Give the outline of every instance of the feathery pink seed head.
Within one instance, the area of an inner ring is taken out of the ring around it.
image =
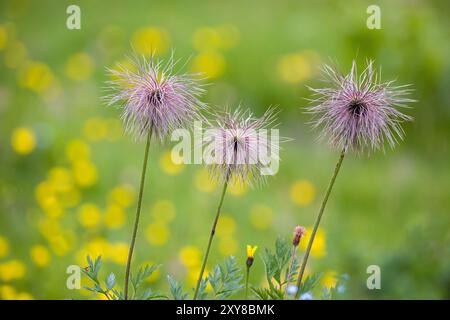
[[[186,74],[174,74],[173,69],[177,62],[172,57],[165,63],[153,55],[148,58],[135,56],[131,61],[133,66],[131,69],[120,65],[118,70],[109,69],[109,73],[115,78],[108,82],[112,91],[106,98],[109,106],[118,102],[122,104],[122,115],[125,125],[125,130],[133,135],[139,140],[146,137],[151,129],[154,135],[162,141],[172,130],[185,127],[194,120],[199,118],[199,111],[205,107],[199,99],[204,90],[198,79]]]
[[[273,150],[272,154],[278,155],[279,151],[279,147],[278,143],[272,143],[267,134],[261,134],[265,130],[270,131],[269,125],[275,127],[274,122],[276,119],[274,109],[268,109],[261,118],[255,118],[249,110],[244,111],[239,107],[233,112],[226,112],[216,115],[215,123],[208,123],[208,127],[205,131],[205,149],[212,148],[214,152],[208,152],[207,155],[206,163],[210,165],[210,171],[212,178],[222,182],[227,181],[234,183],[247,184],[251,186],[263,184],[266,180],[266,176],[261,174],[262,168],[268,164],[263,162],[260,155],[268,150]]]
[[[399,140],[403,139],[404,133],[400,122],[413,120],[412,118],[398,111],[396,107],[406,107],[407,103],[415,101],[404,97],[412,91],[405,86],[393,86],[393,81],[381,82],[379,73],[374,70],[372,61],[368,61],[365,69],[359,74],[354,60],[349,75],[343,75],[329,66],[324,66],[323,70],[326,77],[331,86],[327,88],[311,89],[317,97],[312,101],[313,105],[307,110],[314,115],[313,126],[322,128],[321,137],[327,137],[332,145],[341,149],[358,151],[384,149],[384,142],[387,141],[391,147],[395,146]]]

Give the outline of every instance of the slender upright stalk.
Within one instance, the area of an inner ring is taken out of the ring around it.
[[[332,189],[344,158],[345,154],[345,148],[341,153],[338,161],[335,168],[334,172],[323,200],[318,214],[312,231],[302,263],[298,276],[297,281],[297,290],[295,295],[295,299],[298,299],[300,294],[300,289],[302,280],[308,259],[313,243],[315,236],[317,231],[325,208]]]
[[[245,300],[248,300],[248,292],[249,278],[250,270],[250,266],[247,265],[246,275],[245,288]]]
[[[147,168],[148,157],[150,144],[153,128],[151,126],[148,134],[145,151],[143,166],[141,174],[140,186],[137,207],[134,225],[130,246],[128,254],[126,269],[124,291],[124,296],[126,301],[128,298],[128,287],[130,274],[131,262],[133,254],[137,233],[138,228],[141,209],[145,179],[146,172]]]
[[[291,250],[291,259],[288,271],[287,280],[287,286],[292,280],[293,272],[295,271],[294,268],[296,254],[298,246],[293,246]]]
[[[216,229],[216,228],[220,214],[225,194],[227,189],[229,177],[227,174],[227,178],[225,180],[222,191],[221,196],[219,203],[214,221],[212,227],[208,243],[207,248],[203,261],[200,273],[197,282],[196,288],[194,293],[193,300],[197,299],[198,292],[203,276],[206,265],[208,258],[212,242]]]

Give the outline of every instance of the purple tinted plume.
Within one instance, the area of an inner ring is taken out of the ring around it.
[[[166,63],[152,55],[150,58],[134,56],[131,60],[131,68],[120,64],[118,70],[110,69],[108,71],[114,79],[108,82],[113,92],[105,98],[110,106],[118,102],[122,103],[122,116],[125,126],[125,130],[139,140],[146,137],[151,129],[153,134],[162,141],[172,130],[185,127],[199,117],[199,110],[205,106],[198,98],[205,92],[199,79],[187,74],[174,74],[173,69],[177,62],[171,56]]]
[[[313,106],[309,107],[308,111],[314,115],[313,126],[322,128],[321,137],[327,137],[332,145],[340,149],[358,151],[384,149],[385,139],[391,147],[395,146],[399,139],[403,140],[404,132],[401,126],[402,121],[411,121],[412,118],[398,111],[396,107],[406,107],[407,103],[415,101],[404,97],[412,91],[405,86],[393,86],[393,81],[381,82],[380,74],[373,69],[373,61],[368,61],[365,69],[359,74],[354,60],[349,75],[344,75],[329,66],[324,66],[323,70],[330,87],[317,89],[309,88],[316,94],[316,98],[312,101]]]
[[[242,110],[239,106],[234,112],[225,112],[216,116],[214,123],[209,123],[209,127],[205,131],[205,138],[204,145],[207,149],[205,162],[210,165],[210,171],[212,178],[222,182],[227,180],[233,183],[247,184],[251,186],[260,185],[266,181],[266,176],[262,174],[262,169],[267,166],[265,155],[270,154],[277,159],[272,158],[272,161],[278,161],[279,149],[279,141],[273,142],[269,137],[271,127],[275,129],[276,114],[274,109],[270,108],[259,118],[254,117],[250,110]]]

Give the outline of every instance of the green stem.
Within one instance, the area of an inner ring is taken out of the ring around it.
[[[204,272],[208,258],[212,242],[215,232],[216,228],[219,218],[225,194],[227,189],[229,176],[227,174],[227,178],[225,180],[222,191],[221,196],[219,203],[214,221],[212,227],[208,243],[207,248],[203,261],[200,273],[197,282],[196,288],[194,293],[193,300],[196,300],[201,282],[203,277]]]
[[[323,200],[317,217],[309,240],[299,273],[296,286],[297,286],[297,290],[295,295],[295,299],[298,299],[300,295],[300,289],[302,280],[308,259],[313,243],[314,239],[320,223],[323,213],[329,197],[342,163],[345,155],[345,148],[341,153],[338,161],[335,168],[334,172]]]
[[[146,172],[148,159],[149,149],[153,128],[151,125],[147,138],[143,166],[141,176],[139,193],[136,213],[133,231],[129,250],[128,255],[126,269],[124,291],[124,297],[126,301],[128,298],[128,290],[130,273],[131,263],[132,258],[134,250],[135,244],[138,228],[141,209],[145,179]]]
[[[245,300],[248,300],[248,288],[249,280],[250,268],[251,267],[247,266],[246,278],[245,287]]]

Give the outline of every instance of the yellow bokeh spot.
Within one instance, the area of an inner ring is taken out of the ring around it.
[[[93,163],[87,160],[80,160],[74,163],[73,164],[73,172],[75,180],[78,185],[82,187],[89,187],[95,184],[97,180],[97,169]]]
[[[320,228],[319,228],[315,236],[313,244],[311,250],[311,255],[318,258],[323,257],[326,253],[326,239],[325,232]],[[312,230],[311,228],[307,228],[306,235],[305,233],[304,238],[300,243],[300,248],[305,251],[310,238]]]
[[[279,76],[282,81],[293,84],[298,84],[308,79],[312,76],[315,66],[319,64],[320,60],[319,56],[316,52],[308,51],[303,51],[305,52],[286,54],[280,58],[277,64],[277,71]]]
[[[142,54],[147,55],[155,53],[156,54],[161,54],[165,53],[168,49],[170,44],[170,38],[168,33],[165,29],[157,27],[147,27],[139,29],[133,34],[131,42],[134,49],[138,54]]]
[[[240,38],[240,34],[239,29],[235,26],[228,24],[217,27],[216,29],[220,35],[220,47],[224,49],[230,49],[234,47],[238,44]]]
[[[72,80],[78,81],[82,81],[88,79],[91,75],[93,71],[94,67],[94,62],[92,58],[86,53],[81,52],[71,56],[66,63],[65,68],[65,72],[68,78]]]
[[[255,228],[262,230],[264,230],[270,227],[273,221],[273,213],[271,208],[266,205],[256,205],[251,209],[250,216],[250,221]]]
[[[84,160],[89,158],[90,156],[90,148],[88,144],[81,140],[75,139],[77,140],[72,140],[67,144],[66,149],[66,155],[68,159],[72,162],[75,162],[81,159]]]
[[[197,189],[202,192],[213,192],[217,187],[217,183],[211,179],[210,178],[209,174],[207,169],[199,169],[195,174],[194,180],[194,184]]]
[[[164,152],[160,159],[159,163],[161,168],[166,174],[171,175],[176,175],[180,173],[184,168],[184,164],[176,164],[172,159],[172,153],[169,151],[165,151],[167,152]]]
[[[130,185],[125,184],[116,187],[109,193],[108,198],[108,202],[111,204],[116,204],[124,208],[126,208],[132,205],[134,201],[135,197],[135,192],[134,188]]]
[[[81,224],[83,226],[86,228],[92,228],[97,227],[101,219],[101,214],[100,210],[96,205],[87,203],[89,204],[84,204],[79,208],[78,213],[78,217]]]
[[[45,64],[41,62],[29,62],[24,64],[20,71],[18,75],[19,79],[19,84],[22,86],[38,93],[42,93],[50,88],[55,82],[55,78],[52,72],[49,67]]]
[[[16,295],[15,299],[18,300],[32,300],[34,299],[32,295],[30,293],[24,292],[20,292],[20,293]]]
[[[53,188],[56,192],[63,192],[67,191],[71,189],[73,185],[73,179],[71,171],[64,167],[57,166],[50,169],[48,175],[48,179]]]
[[[86,138],[92,141],[98,141],[107,138],[108,134],[108,121],[105,120],[101,118],[95,117],[88,119],[85,123],[83,129],[84,134]]]
[[[7,256],[9,252],[9,244],[8,240],[4,237],[0,235],[0,258],[3,258]]]
[[[20,42],[16,41],[13,41],[15,42],[9,43],[5,49],[4,55],[4,59],[5,65],[9,68],[14,69],[18,67],[23,65],[26,62],[28,53],[26,48],[24,44]]]
[[[159,200],[153,205],[151,210],[152,214],[152,215],[157,222],[165,223],[169,223],[175,218],[176,214],[176,210],[174,204],[168,200]]]
[[[70,208],[74,207],[80,202],[81,196],[80,192],[73,186],[70,187],[70,188],[64,191],[59,194],[59,197],[63,206]]]
[[[0,25],[0,50],[3,50],[6,46],[8,40],[8,36],[7,29],[5,26]]]
[[[249,189],[248,185],[245,184],[239,181],[231,181],[228,185],[228,190],[227,188],[228,193],[234,196],[241,196],[247,193]]]
[[[180,250],[179,255],[178,254],[180,260],[183,265],[189,268],[199,266],[201,262],[201,250],[198,248],[194,246],[185,246]]]
[[[24,127],[19,127],[14,130],[11,137],[11,146],[15,152],[21,155],[26,155],[32,152],[35,148],[36,144],[36,140],[35,135],[32,129]]]
[[[51,258],[49,250],[44,246],[42,245],[35,245],[31,247],[30,251],[30,255],[31,259],[35,265],[36,264],[39,267],[44,267],[48,265],[50,261]]]
[[[332,270],[330,271],[325,272],[320,281],[322,285],[328,288],[334,288],[336,285],[338,281],[338,273],[335,271]]]
[[[194,32],[193,39],[193,44],[194,48],[200,51],[204,51],[213,50],[217,49],[221,47],[221,36],[219,32],[215,29],[210,27],[201,27]]]
[[[237,241],[233,237],[229,236],[225,237],[220,238],[219,243],[219,251],[221,254],[225,256],[234,255],[237,253],[239,245]]]
[[[50,237],[49,240],[48,238],[49,244],[53,252],[58,256],[63,256],[67,254],[72,248],[72,245],[69,239],[66,235],[61,234]]]
[[[198,54],[193,58],[191,66],[192,71],[198,73],[202,73],[210,79],[220,77],[224,73],[225,67],[225,58],[218,52],[209,51],[207,52],[202,52]]]
[[[230,236],[234,234],[236,230],[236,223],[232,216],[226,214],[222,214],[217,225],[216,232],[219,237],[225,237]]]
[[[61,234],[61,227],[59,222],[55,219],[50,218],[46,218],[38,222],[38,228],[41,233],[46,239],[50,239]]]
[[[316,191],[314,187],[309,181],[305,180],[298,180],[291,186],[290,191],[290,197],[292,201],[296,204],[300,206],[305,206],[309,204],[313,201],[315,197]]]
[[[129,247],[126,243],[119,242],[119,243],[112,244],[110,247],[109,256],[112,262],[113,262],[120,265],[125,265],[127,260]]]
[[[104,218],[104,222],[107,228],[114,229],[121,228],[124,224],[126,219],[126,215],[122,207],[121,207],[117,205],[109,205],[105,210]]]
[[[0,298],[3,300],[15,300],[17,295],[16,289],[13,287],[9,285],[1,285],[0,288]]]
[[[160,246],[165,244],[168,240],[170,235],[170,231],[166,225],[162,223],[156,222],[157,223],[152,223],[147,226],[146,231],[146,237],[150,244],[154,245],[155,246]]]
[[[11,260],[0,264],[0,279],[6,282],[8,282],[14,280],[21,279],[25,276],[26,272],[26,267],[24,263],[22,261],[18,260]]]

